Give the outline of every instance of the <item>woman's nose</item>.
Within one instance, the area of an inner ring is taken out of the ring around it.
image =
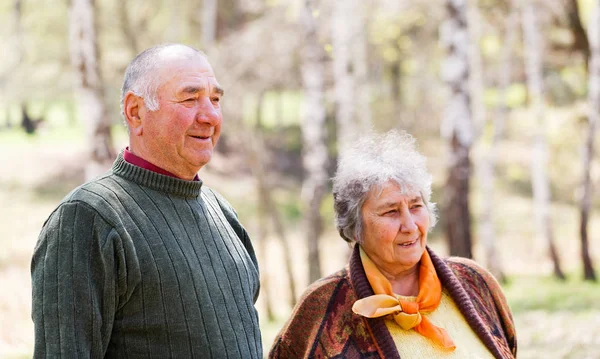
[[[415,221],[410,211],[404,211],[401,216],[401,218],[400,231],[404,233],[411,233],[417,230],[417,226]]]

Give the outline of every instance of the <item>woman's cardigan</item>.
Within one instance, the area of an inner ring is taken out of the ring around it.
[[[358,246],[355,246],[348,265],[342,270],[312,284],[306,291],[294,309],[290,319],[275,339],[269,358],[400,358],[394,342],[387,328],[383,318],[366,318],[352,312],[351,308],[355,301],[374,294],[365,274],[359,254]],[[505,298],[498,283],[491,274],[471,260],[454,257],[443,259],[437,256],[431,249],[427,248],[442,285],[454,301],[470,326],[495,358],[515,358],[517,349],[514,322]]]

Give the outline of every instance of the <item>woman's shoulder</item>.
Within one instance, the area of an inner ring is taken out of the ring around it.
[[[329,326],[344,326],[348,319],[351,314],[349,301],[353,300],[352,290],[348,280],[347,269],[343,269],[316,281],[307,288],[296,305],[289,319],[275,339],[269,355],[270,358],[297,358],[318,357],[313,351],[315,347],[315,343],[319,343],[324,330],[327,334]]]
[[[348,283],[348,273],[347,268],[343,268],[343,269],[317,280],[308,286],[300,298],[299,303],[301,303],[307,300],[311,300],[312,301],[321,299],[326,300],[332,295],[339,286]]]
[[[453,272],[459,281],[468,293],[473,304],[480,309],[479,312],[485,318],[483,311],[481,310],[484,306],[490,309],[489,314],[493,313],[499,320],[498,324],[503,328],[504,334],[509,347],[513,355],[516,355],[517,346],[516,337],[516,333],[511,311],[501,286],[494,276],[486,269],[474,260],[460,257],[450,257],[444,260]],[[488,323],[493,322],[488,319]]]
[[[486,269],[474,260],[462,257],[453,257],[445,258],[445,261],[452,270],[459,278],[459,280],[466,279],[470,279],[476,282],[481,280],[485,282],[489,289],[495,292],[502,292],[501,287],[496,278]]]

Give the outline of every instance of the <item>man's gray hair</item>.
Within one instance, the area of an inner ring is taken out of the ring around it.
[[[136,95],[143,98],[145,106],[151,111],[155,111],[159,109],[159,103],[157,97],[157,91],[160,86],[160,79],[158,70],[162,64],[161,59],[161,54],[168,49],[178,47],[189,50],[190,57],[199,55],[206,58],[204,53],[196,49],[182,44],[168,43],[154,46],[143,51],[134,58],[127,67],[124,77],[124,81],[121,93],[121,112],[124,117],[124,99],[129,91]]]
[[[383,134],[376,134],[372,132],[360,138],[352,145],[343,151],[339,158],[337,171],[333,181],[333,188],[335,219],[336,226],[343,239],[349,242],[362,242],[363,220],[361,210],[369,192],[373,189],[381,189],[384,184],[390,180],[399,185],[403,194],[420,194],[428,210],[430,218],[430,228],[433,228],[437,220],[437,213],[435,204],[430,201],[431,195],[432,176],[426,169],[426,158],[416,150],[415,140],[409,133],[393,130]]]

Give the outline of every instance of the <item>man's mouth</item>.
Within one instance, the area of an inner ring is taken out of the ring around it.
[[[213,129],[212,131],[211,129],[210,133],[206,133],[198,134],[191,135],[191,137],[202,140],[207,140],[211,138],[214,133]]]

